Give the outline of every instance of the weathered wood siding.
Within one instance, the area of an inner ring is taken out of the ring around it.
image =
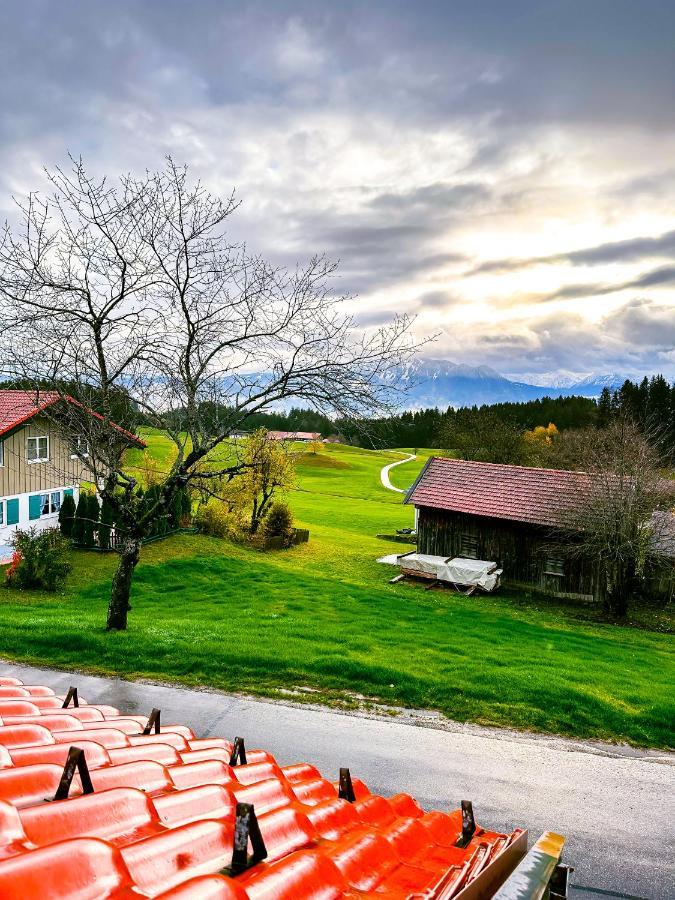
[[[78,458],[71,459],[71,449],[66,436],[53,422],[45,418],[36,416],[28,423],[14,432],[4,439],[4,465],[0,467],[0,496],[5,497],[78,483],[88,477],[88,472]],[[49,436],[49,461],[28,463],[27,452],[27,437]]]
[[[449,557],[462,556],[462,537],[466,536],[476,541],[476,558],[496,562],[503,571],[502,580],[533,585],[538,588],[556,594],[598,596],[598,586],[595,568],[590,561],[562,558],[563,574],[548,574],[547,558],[562,556],[553,550],[551,536],[545,528],[519,523],[421,507],[418,516],[418,552]]]

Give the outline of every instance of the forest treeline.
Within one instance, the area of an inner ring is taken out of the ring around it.
[[[324,436],[338,435],[351,443],[377,447],[441,447],[447,430],[500,422],[520,432],[530,431],[553,423],[558,431],[596,426],[603,427],[622,416],[660,434],[675,445],[675,383],[671,385],[662,375],[638,382],[627,380],[615,392],[605,388],[597,400],[580,396],[543,398],[519,403],[513,402],[468,407],[440,409],[435,408],[406,411],[387,417],[358,421],[333,421],[312,410],[302,409],[255,415],[247,423],[247,428],[264,427],[276,430],[321,432]]]
[[[556,458],[552,448],[563,445],[556,435],[589,428],[603,428],[622,417],[634,422],[658,442],[665,456],[675,459],[675,384],[670,384],[661,374],[638,382],[628,380],[617,390],[604,389],[598,400],[578,396],[545,398],[519,403],[512,402],[469,407],[407,411],[387,417],[361,421],[333,421],[312,410],[292,409],[287,413],[261,414],[253,417],[246,426],[291,431],[319,431],[325,436],[335,435],[352,444],[377,448],[410,447],[414,449],[426,447],[450,450],[465,458],[489,462],[541,465],[572,464],[570,460]]]

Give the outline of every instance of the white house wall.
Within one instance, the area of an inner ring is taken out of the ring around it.
[[[72,490],[75,503],[79,500],[79,484],[67,484],[62,486],[54,486],[41,491],[32,491],[20,494],[11,494],[0,499],[3,509],[3,523],[0,527],[0,547],[9,545],[13,535],[17,529],[24,530],[31,528],[42,529],[58,527],[58,512],[32,520],[29,517],[29,499],[30,495],[49,493],[59,491],[61,496],[61,504],[63,501],[64,491],[68,489]],[[19,520],[16,524],[10,525],[5,524],[7,520],[7,501],[15,498],[19,500]]]

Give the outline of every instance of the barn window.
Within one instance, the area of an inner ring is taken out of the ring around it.
[[[478,544],[477,537],[472,535],[462,534],[460,541],[460,556],[463,558],[477,559],[478,549]]]
[[[564,560],[562,557],[548,556],[545,562],[545,570],[544,574],[561,577],[565,575],[564,568]]]

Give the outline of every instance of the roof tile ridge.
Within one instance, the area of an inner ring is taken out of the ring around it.
[[[458,463],[481,467],[504,468],[541,473],[544,472],[558,474],[587,475],[591,475],[594,473],[578,470],[562,469],[533,466],[524,466],[515,464],[501,463],[497,463],[475,460],[465,460],[452,457],[434,456],[429,458],[431,459],[451,463]]]

